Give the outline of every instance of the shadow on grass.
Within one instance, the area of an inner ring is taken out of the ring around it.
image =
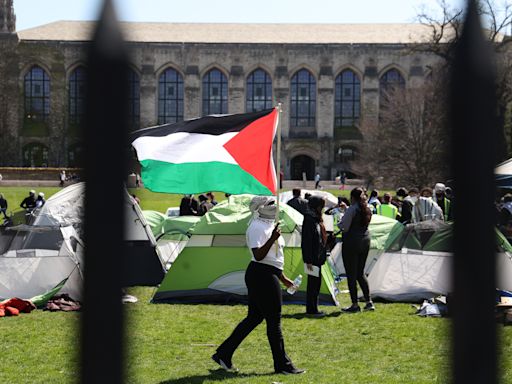
[[[211,381],[222,381],[226,379],[235,378],[243,379],[256,376],[268,376],[275,375],[275,372],[263,373],[246,373],[248,374],[240,373],[228,372],[222,369],[210,370],[210,375],[202,375],[188,376],[180,378],[163,381],[158,384],[203,384],[206,380]]]
[[[306,318],[307,319],[320,320],[326,318],[335,317],[339,317],[342,313],[338,311],[334,312],[328,313],[325,316],[321,317],[317,317],[309,315],[305,313],[287,314],[282,314],[282,318],[285,318],[298,319],[298,320]]]

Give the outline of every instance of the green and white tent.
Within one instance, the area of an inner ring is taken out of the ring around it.
[[[221,202],[210,211],[195,222],[189,217],[170,218],[158,223],[153,213],[145,213],[146,217],[153,216],[148,222],[160,228],[161,234],[157,243],[183,241],[183,232],[188,233],[190,237],[186,245],[172,263],[164,279],[152,299],[153,303],[230,303],[247,301],[247,290],[244,280],[245,271],[251,259],[250,251],[247,247],[245,234],[252,216],[249,207],[252,195],[238,195],[230,197],[228,201]],[[304,277],[304,282],[293,296],[283,290],[283,302],[288,303],[305,303],[306,293],[305,275],[300,246],[301,240],[301,227],[303,216],[287,205],[282,205],[280,209],[281,230],[285,243],[285,274],[293,279],[301,273]],[[337,305],[335,284],[333,274],[327,265],[322,270],[322,280],[320,292],[320,303],[326,305]]]
[[[448,295],[451,291],[451,283],[453,224],[439,221],[425,221],[420,223],[407,225],[404,231],[387,246],[385,251],[376,262],[368,277],[372,296],[391,301],[415,302],[441,295]],[[512,290],[512,248],[509,243],[500,232],[496,230],[497,250],[497,289]],[[479,278],[475,276],[475,284]]]

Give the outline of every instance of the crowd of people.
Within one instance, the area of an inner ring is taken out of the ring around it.
[[[373,190],[370,192],[368,202],[373,213],[395,219],[404,224],[415,223],[427,220],[437,219],[443,221],[453,221],[453,215],[452,203],[454,198],[453,190],[442,183],[436,183],[434,188],[425,187],[420,190],[414,187],[408,190],[403,187],[398,188],[394,197],[386,192],[381,196],[378,190]],[[346,208],[346,204],[340,204],[340,208]]]
[[[27,220],[31,216],[33,211],[42,207],[43,207],[46,202],[44,193],[40,191],[37,195],[35,190],[30,190],[28,196],[25,197],[20,204],[19,207],[22,208],[27,216]],[[4,221],[3,220],[4,225],[8,225],[10,223],[12,214],[8,211],[9,207],[9,204],[4,194],[0,193],[0,213],[3,217]]]
[[[302,199],[300,188],[292,191],[293,197],[286,203],[304,215],[301,240],[302,255],[307,271],[308,269],[306,296],[306,314],[316,317],[324,317],[324,313],[318,310],[318,302],[321,280],[321,270],[326,261],[328,251],[332,249],[336,242],[344,241],[343,258],[352,305],[342,310],[347,313],[360,312],[360,308],[357,299],[357,283],[361,286],[366,303],[363,310],[376,310],[370,295],[368,283],[364,272],[364,268],[369,251],[370,239],[368,228],[372,214],[377,209],[369,203],[365,191],[361,188],[354,188],[350,194],[350,200],[345,197],[338,197],[338,204],[324,211],[325,200],[318,196],[307,194]],[[323,221],[323,214],[332,215],[335,229],[333,233],[327,233]]]
[[[360,312],[357,294],[357,283],[361,288],[365,302],[363,309],[373,311],[375,307],[371,298],[370,289],[364,270],[370,247],[370,235],[368,229],[372,215],[375,214],[395,219],[404,224],[414,223],[429,220],[452,221],[453,190],[442,183],[438,183],[432,188],[426,187],[419,190],[415,188],[398,188],[394,197],[389,193],[380,194],[378,190],[372,190],[367,196],[367,191],[362,188],[354,188],[350,193],[350,199],[340,196],[336,205],[324,211],[324,200],[317,196],[306,194],[301,198],[301,189],[292,189],[293,197],[286,203],[304,216],[302,231],[302,252],[303,260],[308,271],[307,282],[307,295],[306,314],[321,318],[325,314],[318,310],[318,300],[321,278],[321,269],[326,260],[326,255],[337,242],[343,242],[342,257],[352,304],[342,310],[347,313]],[[323,222],[323,214],[333,215],[334,232],[327,234]],[[512,235],[512,194],[507,199],[510,215],[511,231]]]
[[[218,203],[215,199],[213,192],[209,192],[205,194],[200,194],[197,200],[193,194],[188,194],[184,195],[180,202],[179,213],[180,216],[203,216],[212,208]]]

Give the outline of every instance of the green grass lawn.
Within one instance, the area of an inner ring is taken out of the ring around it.
[[[242,344],[232,360],[241,369],[239,374],[225,374],[209,359],[215,349],[246,314],[247,308],[243,305],[224,306],[218,305],[157,305],[148,303],[154,288],[133,288],[129,291],[140,299],[137,304],[126,304],[127,383],[193,384],[222,382],[229,383],[313,383],[317,384],[346,383],[449,383],[450,319],[418,318],[409,304],[378,304],[376,313],[340,314],[338,307],[322,307],[329,315],[322,319],[305,318],[303,306],[287,305],[283,307],[283,329],[287,352],[297,366],[309,370],[305,375],[289,376],[274,375],[271,354],[266,338],[265,325],[260,325]],[[66,383],[76,381],[79,373],[79,343],[78,328],[80,317],[79,313],[52,313],[39,311],[17,317],[0,319],[0,383]],[[164,212],[168,206],[178,206],[181,196],[158,194],[142,189],[131,190],[140,197],[142,208]],[[499,326],[503,355],[500,366],[503,383],[512,383],[512,327]],[[19,204],[30,188],[1,188],[13,208]],[[37,188],[49,197],[60,188]],[[342,306],[349,304],[348,294],[340,294]],[[224,194],[218,193],[217,197],[220,201]]]
[[[233,361],[241,369],[239,374],[225,374],[209,359],[215,349],[246,314],[246,306],[148,304],[152,288],[134,288],[129,291],[140,299],[138,303],[125,305],[127,320],[126,334],[127,348],[127,383],[176,383],[187,384],[223,382],[228,383],[393,383],[447,383],[449,375],[449,319],[421,318],[413,315],[414,309],[407,304],[378,304],[375,313],[341,314],[335,307],[321,307],[329,314],[324,319],[303,318],[304,306],[283,305],[283,330],[287,352],[297,366],[307,369],[307,374],[293,377],[274,375],[271,354],[266,338],[265,325],[260,325],[242,344],[235,354]],[[36,311],[16,318],[0,318],[0,331],[2,335],[0,381],[7,383],[67,383],[77,379],[79,343],[77,333],[79,313],[54,313]],[[501,361],[502,383],[512,383],[512,367],[509,356],[512,351],[512,327],[504,327],[501,332],[504,356]],[[348,305],[348,297],[343,294],[342,303]]]

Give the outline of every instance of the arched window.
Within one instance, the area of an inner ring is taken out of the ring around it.
[[[84,123],[85,111],[85,90],[87,78],[86,68],[80,66],[73,71],[69,79],[69,122],[70,126],[79,126]]]
[[[140,80],[138,74],[134,70],[130,69],[128,77],[129,86],[128,105],[129,109],[128,114],[129,122],[133,130],[139,128],[140,124]]]
[[[183,78],[176,70],[169,68],[164,71],[160,76],[159,81],[158,114],[158,124],[174,123],[183,120],[184,112],[184,91]]]
[[[306,69],[301,69],[291,78],[291,104],[290,113],[291,121],[290,123],[291,127],[314,127],[316,118],[316,81],[313,75]]]
[[[80,168],[84,166],[84,148],[82,144],[78,143],[78,144],[71,145],[68,149],[68,166],[71,167]]]
[[[203,88],[202,93],[203,98],[202,101],[202,109],[203,115],[220,114],[224,114],[228,113],[228,85],[226,76],[219,70],[214,68],[207,73],[203,78],[202,83]]]
[[[386,101],[387,97],[395,90],[405,89],[405,80],[397,69],[392,68],[386,72],[382,75],[379,82],[380,92],[380,99],[381,103]]]
[[[356,159],[356,150],[351,147],[343,146],[338,148],[335,154],[336,162],[341,163],[347,163]]]
[[[351,70],[347,69],[338,75],[335,81],[335,127],[351,127],[358,124],[360,116],[360,108],[361,86],[359,77]]]
[[[50,111],[50,80],[48,75],[40,66],[33,66],[24,78],[24,89],[25,109],[25,113],[24,117],[26,122],[39,123],[46,122],[48,119]]]
[[[22,151],[23,155],[23,165],[26,167],[48,167],[48,149],[45,145],[38,143],[32,143],[24,146]]]
[[[255,112],[267,109],[272,108],[272,82],[269,74],[265,71],[261,69],[256,69],[247,77],[246,90],[246,112]]]

